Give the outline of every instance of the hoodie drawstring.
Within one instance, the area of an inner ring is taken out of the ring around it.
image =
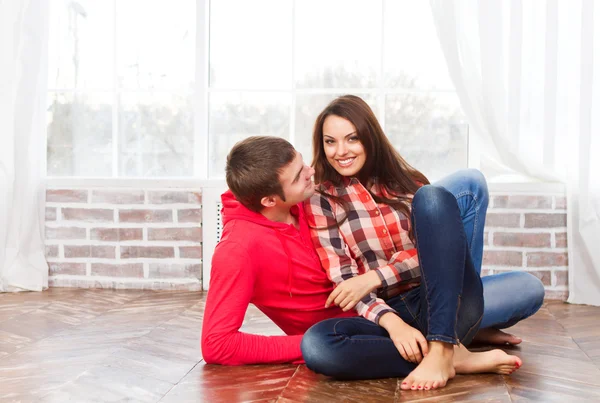
[[[287,257],[288,273],[288,290],[290,297],[293,297],[292,292],[292,259],[290,255],[289,250],[286,245],[284,237],[280,232],[279,230],[275,229],[274,229],[285,253]]]

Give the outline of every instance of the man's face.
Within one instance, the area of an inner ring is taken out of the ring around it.
[[[312,178],[315,172],[314,169],[305,164],[301,154],[296,151],[295,157],[290,164],[283,168],[282,172],[280,173],[279,178],[286,200],[285,205],[293,206],[311,197],[315,191],[315,186]]]

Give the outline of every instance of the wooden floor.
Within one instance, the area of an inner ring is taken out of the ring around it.
[[[400,391],[398,378],[373,381],[339,382],[316,375],[303,366],[284,365],[270,366],[225,367],[203,364],[199,343],[205,297],[202,293],[66,289],[54,288],[42,293],[0,294],[0,402],[7,402],[185,402],[235,402],[248,401],[271,402],[386,402],[419,401],[429,402],[468,401],[504,402],[519,401],[559,402],[600,401],[600,308],[549,302],[533,317],[514,327],[512,331],[525,339],[521,346],[509,350],[524,360],[522,368],[510,376],[490,375],[458,376],[444,389],[437,391]],[[266,334],[281,334],[273,324],[255,309],[250,309],[244,327],[245,331]]]

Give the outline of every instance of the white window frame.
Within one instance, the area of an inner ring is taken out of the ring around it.
[[[266,90],[225,88],[210,88],[209,83],[210,0],[196,0],[197,27],[196,32],[196,60],[194,106],[194,171],[192,177],[167,177],[145,178],[118,177],[118,158],[113,158],[113,177],[103,177],[47,176],[47,187],[51,189],[70,188],[142,188],[146,189],[161,188],[193,188],[202,190],[203,200],[202,226],[203,230],[203,288],[208,290],[212,254],[216,244],[217,216],[213,208],[217,205],[221,193],[227,188],[224,179],[209,179],[209,95],[214,92],[282,92],[290,94],[292,98],[290,116],[289,139],[293,144],[295,139],[296,99],[297,94],[325,94],[350,93],[378,95],[378,108],[380,122],[385,128],[385,94],[402,94],[412,92],[404,89],[386,89],[383,84],[384,74],[383,58],[385,1],[383,1],[382,14],[381,68],[378,88],[337,88],[297,89],[295,83],[295,52],[292,52],[292,78],[291,89],[277,90],[270,89]],[[560,192],[564,191],[564,185],[542,183],[506,184],[490,184],[490,191],[518,191],[538,192],[553,191]],[[469,126],[468,166],[479,168],[479,148],[476,135]],[[113,155],[118,157],[118,109],[113,107]],[[292,24],[295,24],[295,8],[296,0],[292,0]],[[115,16],[114,39],[116,44],[116,0],[113,0]],[[424,93],[457,93],[454,91],[417,91]],[[295,30],[292,26],[292,47],[295,43]],[[119,93],[116,88],[112,89],[117,103]],[[44,131],[42,144],[46,144],[48,134]],[[43,123],[42,127],[46,127],[45,116],[42,114]],[[113,75],[117,75],[115,58]],[[63,92],[77,92],[82,90],[71,90]],[[50,89],[49,91],[60,91],[60,89]],[[116,45],[113,50],[116,56]]]

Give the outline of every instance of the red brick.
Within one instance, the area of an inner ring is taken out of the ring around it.
[[[89,245],[64,245],[64,254],[65,258],[91,257],[90,247]]]
[[[198,246],[195,246],[191,247],[179,247],[180,257],[180,258],[201,259],[202,257],[202,247]]]
[[[484,277],[495,274],[493,273],[495,272],[491,269],[482,269],[481,272],[481,277]]]
[[[149,222],[172,222],[172,210],[119,210],[119,221],[122,222],[140,223]]]
[[[93,190],[92,193],[92,203],[99,203],[122,204],[144,204],[144,191],[119,191],[97,190]]]
[[[202,267],[201,264],[177,264],[159,263],[155,264],[153,263],[149,265],[149,278],[201,278]]]
[[[556,270],[554,271],[556,278],[556,282],[555,286],[567,286],[568,284],[568,271],[562,271]]]
[[[170,258],[174,257],[174,247],[155,247],[133,246],[121,246],[121,258]]]
[[[552,196],[514,195],[508,196],[498,196],[494,197],[494,201],[493,208],[504,208],[527,209],[548,209],[552,207]]]
[[[528,252],[527,255],[527,267],[540,267],[563,266],[568,266],[568,253],[540,252]]]
[[[118,241],[143,240],[143,230],[140,228],[93,228],[90,235],[92,240],[96,240],[114,242]]]
[[[68,208],[63,208],[62,213],[63,219],[71,221],[101,222],[114,222],[114,215],[113,210],[109,209],[90,209]]]
[[[547,300],[556,300],[565,301],[567,300],[569,295],[569,291],[567,290],[545,290],[545,295],[544,299]]]
[[[174,204],[178,203],[193,204],[202,204],[201,192],[176,191],[148,191],[148,197],[149,203],[154,204]]]
[[[93,245],[95,246],[91,246],[91,257],[96,258],[103,258],[114,259],[116,256],[116,247],[114,246],[99,246]]]
[[[53,262],[49,264],[50,275],[58,274],[81,275],[86,275],[86,263],[57,262]]]
[[[128,277],[143,278],[143,264],[141,263],[114,264],[92,263],[91,268],[91,274],[97,276],[122,277]]]
[[[499,232],[495,232],[493,238],[493,244],[496,246],[531,247],[551,247],[551,235],[548,233],[517,233]]]
[[[45,256],[48,258],[58,257],[58,245],[46,245],[45,248]]]
[[[567,243],[567,233],[565,232],[560,232],[562,233],[557,233],[555,234],[556,246],[558,248],[565,248],[568,246]]]
[[[55,221],[57,217],[57,209],[53,207],[46,207],[45,210],[45,220],[48,221]]]
[[[49,202],[75,203],[86,203],[88,196],[88,190],[80,190],[58,189],[53,189],[51,190],[47,190],[46,195],[46,201]]]
[[[512,228],[520,226],[520,214],[516,213],[488,213],[486,216],[486,227],[508,227]]]
[[[525,214],[525,228],[545,228],[566,227],[566,214],[546,214],[540,213],[538,214],[532,213],[530,214]]]
[[[484,232],[484,246],[487,245],[489,245],[489,234],[486,230],[486,232]]]
[[[483,265],[496,266],[513,266],[522,267],[523,263],[522,262],[522,252],[510,251],[491,251],[485,250],[483,256]]]
[[[563,210],[567,208],[566,199],[566,197],[558,197],[557,195],[556,199],[555,208],[557,209],[561,209]]]
[[[56,228],[46,227],[46,234],[45,232],[46,239],[61,240],[86,239],[86,228],[70,227],[64,227]]]
[[[148,228],[148,239],[152,241],[158,240],[181,241],[187,241],[202,242],[202,229],[198,227],[194,227],[190,228]]]
[[[185,223],[191,222],[196,223],[201,223],[202,219],[202,209],[185,209],[183,210],[178,210],[178,222]]]

